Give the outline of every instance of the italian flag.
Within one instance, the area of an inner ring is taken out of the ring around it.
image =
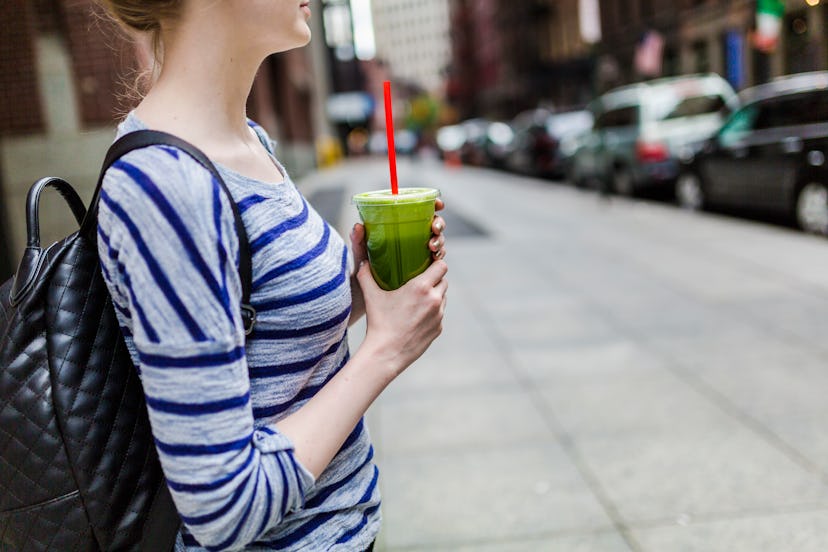
[[[756,48],[763,52],[770,53],[774,51],[778,43],[785,9],[783,0],[757,0],[757,9],[756,30],[753,36],[753,43]]]

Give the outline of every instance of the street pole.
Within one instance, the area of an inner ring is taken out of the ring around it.
[[[331,72],[322,20],[324,8],[319,6],[313,12],[310,23],[313,38],[310,44],[310,52],[312,64],[313,80],[312,119],[314,138],[317,141],[326,137],[334,136],[335,132],[328,119],[326,109],[326,102],[331,93]]]

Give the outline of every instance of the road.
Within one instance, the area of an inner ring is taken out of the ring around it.
[[[617,199],[610,201],[558,184],[480,169],[451,169],[434,162],[400,162],[401,184],[439,186],[447,204],[450,296],[443,335],[420,360],[390,386],[368,414],[382,477],[384,527],[377,545],[380,551],[578,552],[769,551],[828,551],[828,241],[785,228],[716,215],[687,213],[665,204]],[[329,199],[329,214],[345,236],[357,215],[346,199],[356,191],[387,187],[387,169],[381,160],[352,163],[310,175],[299,184],[308,196]],[[356,327],[351,338],[356,348],[363,328]]]

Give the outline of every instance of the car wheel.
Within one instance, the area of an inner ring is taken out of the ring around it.
[[[635,191],[634,186],[634,181],[632,173],[628,167],[622,166],[618,166],[613,170],[612,179],[613,190],[616,194],[629,197],[633,196]]]
[[[797,197],[795,209],[796,219],[799,226],[802,230],[810,233],[822,235],[828,235],[828,189],[825,184],[813,183],[809,183],[802,188]]]
[[[576,188],[583,188],[585,185],[584,179],[581,175],[574,163],[566,170],[565,179],[568,183]]]
[[[694,211],[701,210],[704,206],[704,192],[702,187],[700,178],[694,172],[682,172],[679,176],[676,182],[675,189],[675,194],[678,204],[683,208]]]

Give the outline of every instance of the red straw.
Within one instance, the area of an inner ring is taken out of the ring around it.
[[[384,81],[384,94],[386,122],[386,129],[388,148],[388,152],[391,181],[391,190],[394,195],[398,195],[398,184],[396,162],[396,155],[394,141],[394,133],[391,94],[391,86],[389,81]]]

